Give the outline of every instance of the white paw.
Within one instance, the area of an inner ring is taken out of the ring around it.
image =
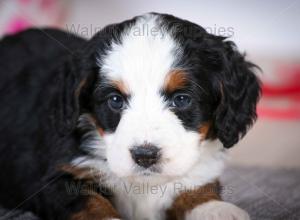
[[[109,218],[107,219],[104,220],[121,220],[123,219],[115,218]]]
[[[236,206],[230,203],[225,202],[221,201],[211,201],[204,204],[198,206],[192,210],[190,212],[186,213],[185,220],[250,220],[248,213]]]

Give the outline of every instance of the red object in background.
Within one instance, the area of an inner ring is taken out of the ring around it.
[[[275,85],[265,83],[262,88],[263,96],[257,110],[260,117],[263,117],[279,119],[300,119],[300,64],[295,65],[283,65],[278,68],[275,74],[278,78],[279,83]]]
[[[296,65],[290,66],[287,66],[283,65],[279,67],[275,74],[278,78],[279,79],[277,80],[281,82],[281,84],[277,86],[272,85],[264,84],[263,89],[263,94],[266,96],[287,96],[300,95],[300,64]]]
[[[300,119],[300,106],[297,108],[279,109],[270,108],[258,107],[257,111],[259,116],[260,117],[267,118],[284,119],[291,119],[289,120],[296,119]]]

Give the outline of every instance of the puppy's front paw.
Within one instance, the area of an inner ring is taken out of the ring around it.
[[[189,212],[185,214],[185,220],[250,220],[250,219],[249,215],[245,211],[234,205],[233,204],[221,201],[211,201],[204,204],[198,206]]]
[[[115,218],[108,218],[106,219],[104,220],[121,220],[123,219]]]

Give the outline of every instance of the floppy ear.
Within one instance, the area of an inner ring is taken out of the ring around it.
[[[225,57],[224,55],[224,70],[218,77],[219,103],[215,113],[215,127],[217,136],[223,144],[225,148],[231,147],[239,141],[246,133],[249,127],[253,124],[256,119],[256,105],[259,99],[261,91],[260,86],[260,82],[253,71],[258,67],[253,64],[246,61],[243,55],[238,52],[234,43],[230,41],[224,42]]]
[[[76,57],[70,57],[60,66],[56,75],[57,77],[55,81],[56,85],[53,86],[57,89],[54,94],[54,114],[53,118],[55,127],[59,134],[64,135],[68,134],[75,128],[81,111],[83,107],[81,102],[80,104],[81,95],[86,88],[89,75],[88,71],[84,71],[80,66],[80,60],[76,60]]]

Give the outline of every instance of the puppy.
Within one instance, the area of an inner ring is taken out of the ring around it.
[[[200,219],[228,220],[233,219],[249,219],[248,213],[220,199],[218,180],[226,159],[226,150],[236,144],[245,134],[256,118],[256,105],[260,95],[260,83],[254,72],[256,66],[247,61],[237,50],[233,42],[208,33],[201,27],[193,23],[165,14],[149,13],[120,23],[107,26],[89,40],[58,30],[47,29],[26,31],[17,35],[4,38],[0,43],[1,65],[0,152],[0,204],[11,209],[17,208],[31,211],[43,219],[95,220],[120,218],[133,220]]]

